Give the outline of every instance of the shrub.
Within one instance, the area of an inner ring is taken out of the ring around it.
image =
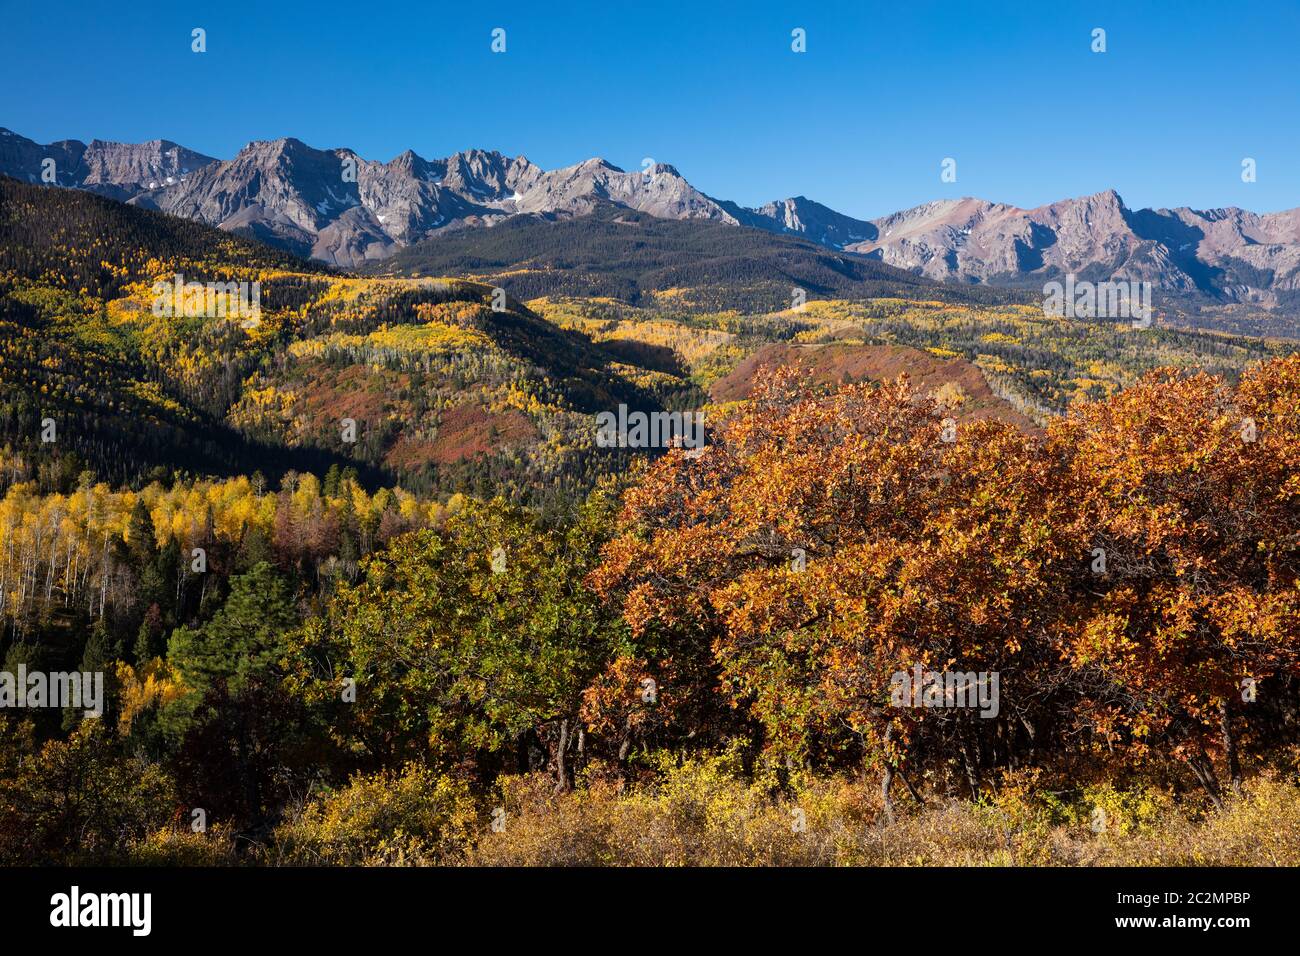
[[[476,814],[466,786],[453,778],[438,775],[420,764],[408,763],[400,773],[383,772],[356,776],[341,790],[325,792],[303,806],[275,831],[267,862],[284,865],[425,865],[456,860],[473,832]]]

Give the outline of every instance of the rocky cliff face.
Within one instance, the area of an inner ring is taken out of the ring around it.
[[[397,249],[447,230],[490,225],[520,212],[574,217],[588,213],[598,201],[609,201],[663,218],[696,218],[738,221],[715,201],[694,189],[669,165],[630,174],[598,158],[558,170],[544,171],[523,157],[514,158],[475,149],[430,162],[409,151],[386,163],[367,161],[349,150],[317,151],[295,139],[248,144],[232,161],[213,163],[185,181],[138,195],[133,202],[253,235],[336,265],[347,266],[387,256]]]
[[[879,234],[872,239],[845,248],[936,279],[1003,284],[1030,284],[1052,275],[1071,272],[1087,278],[1145,281],[1164,291],[1270,304],[1300,283],[1300,210],[1264,215],[1239,210],[1129,210],[1114,189],[1029,210],[969,198],[928,203],[872,222]]]
[[[156,140],[136,145],[94,140],[88,145],[76,140],[65,140],[43,146],[8,130],[0,129],[0,173],[31,183],[46,182],[43,172],[45,159],[54,159],[55,181],[57,185],[82,188],[122,200],[128,199],[143,192],[176,184],[192,173],[216,160],[165,140]]]
[[[874,221],[878,233],[874,239],[850,245],[850,250],[872,255],[894,265],[940,279],[985,281],[1052,268],[1080,269],[1093,262],[1121,270],[1145,252],[1144,242],[1129,226],[1121,199],[1113,190],[1078,199],[1068,200],[1031,210],[969,198],[933,202]]]
[[[801,196],[769,203],[747,212],[751,213],[753,221],[746,223],[757,227],[798,234],[822,245],[842,250],[856,243],[868,242],[876,237],[878,231],[872,223],[841,214],[819,203]]]
[[[189,176],[215,161],[212,157],[205,156],[166,140],[156,140],[140,144],[126,144],[93,140],[82,155],[81,165],[84,170],[81,186],[117,198],[125,198],[143,191],[180,184]]]

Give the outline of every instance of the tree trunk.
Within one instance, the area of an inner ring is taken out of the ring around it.
[[[980,785],[977,766],[971,752],[969,737],[966,726],[963,722],[959,727],[959,734],[961,754],[969,790],[969,796],[971,800],[978,800],[980,795]]]
[[[884,737],[886,751],[883,761],[884,765],[881,782],[881,790],[883,810],[886,822],[891,826],[895,821],[891,793],[891,789],[894,773],[894,767],[891,759],[887,751],[893,735],[894,725],[890,724],[887,728]]]
[[[528,740],[527,733],[520,733],[516,738],[515,742],[516,746],[516,762],[517,772],[522,775],[529,771]]]
[[[246,720],[241,716],[238,725],[238,731],[236,737],[236,761],[239,775],[243,784],[245,801],[247,805],[250,820],[254,828],[259,827],[263,821],[262,804],[259,781],[252,765],[252,749],[249,730]]]
[[[633,740],[633,732],[629,721],[625,721],[623,732],[617,755],[617,760],[622,780],[626,783],[631,779],[630,769],[627,762]]]
[[[1236,740],[1232,731],[1231,722],[1227,701],[1220,704],[1220,710],[1222,734],[1232,789],[1236,797],[1242,797],[1242,776]]]
[[[909,793],[916,802],[920,805],[925,805],[925,800],[912,783],[909,778],[900,766],[897,770],[899,776],[903,781]]]
[[[566,750],[569,742],[568,719],[562,719],[560,725],[560,732],[556,760],[556,781],[555,792],[559,793],[567,790],[569,784],[566,763]]]
[[[1186,758],[1186,762],[1207,793],[1217,810],[1224,810],[1224,805],[1221,789],[1214,771],[1213,765],[1203,748],[1198,745],[1198,752]]]

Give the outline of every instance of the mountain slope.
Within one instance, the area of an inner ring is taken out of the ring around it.
[[[800,196],[768,203],[755,209],[746,209],[730,202],[721,203],[722,207],[733,214],[741,224],[778,233],[790,233],[834,249],[843,249],[854,243],[867,241],[875,237],[876,229],[871,223],[849,217],[805,197]]]
[[[757,371],[766,366],[794,366],[815,383],[836,386],[852,381],[890,381],[905,375],[914,388],[951,407],[954,418],[959,421],[991,419],[1007,422],[1029,432],[1035,428],[1032,420],[993,392],[981,370],[975,365],[961,358],[940,358],[927,351],[906,346],[884,345],[811,344],[798,346],[774,343],[763,347],[740,363],[728,374],[711,384],[709,394],[714,402],[730,402],[750,397]]]
[[[856,255],[836,252],[802,239],[716,221],[674,221],[600,202],[581,220],[539,216],[514,218],[489,230],[463,230],[422,242],[366,269],[373,274],[399,276],[469,275],[503,287],[520,299],[554,295],[604,296],[634,303],[656,293],[672,295],[704,308],[735,308],[750,312],[790,307],[794,289],[803,289],[807,298],[889,296],[991,301],[1011,298],[998,290],[954,289]]]
[[[76,140],[66,140],[42,146],[7,129],[0,128],[0,173],[33,184],[46,182],[44,161],[53,160],[54,185],[87,189],[122,201],[146,191],[181,183],[197,170],[215,160],[167,140],[156,140],[139,144],[130,144],[93,140],[88,145]]]
[[[1300,283],[1300,210],[1264,215],[1239,210],[1130,210],[1114,190],[1027,210],[972,198],[932,202],[873,221],[876,236],[845,248],[938,280],[1030,286],[1069,272],[1088,279],[1145,281],[1167,294],[1273,306],[1291,302]]]
[[[344,266],[353,266],[385,257],[424,238],[466,227],[492,225],[517,214],[535,213],[578,217],[607,202],[670,219],[710,219],[736,224],[739,219],[687,183],[674,168],[661,164],[641,173],[627,173],[598,158],[559,170],[543,171],[523,157],[511,158],[475,149],[431,162],[408,151],[388,163],[369,162],[349,150],[316,150],[294,139],[250,143],[232,161],[213,163],[182,182],[140,194],[132,201],[286,247],[301,255]]]
[[[236,264],[240,270],[289,269],[306,273],[326,272],[324,265],[305,262],[286,251],[232,235],[197,222],[134,207],[83,192],[28,185],[0,175],[0,272],[102,297],[115,298],[127,284],[145,281],[162,262],[174,263],[179,272],[197,280]]]
[[[350,278],[218,229],[78,191],[32,186],[0,176],[0,472],[11,482],[39,474],[47,487],[73,487],[84,469],[118,485],[183,474],[322,473],[332,465],[353,468],[371,485],[400,483],[409,490],[504,492],[535,503],[557,500],[620,466],[625,454],[594,449],[594,413],[621,405],[652,411],[661,407],[658,397],[635,380],[635,370],[585,337],[547,322],[514,300],[494,309],[491,287],[471,282]],[[260,317],[254,325],[209,309],[178,315],[155,312],[154,282],[171,283],[179,275],[187,282],[258,282]]]

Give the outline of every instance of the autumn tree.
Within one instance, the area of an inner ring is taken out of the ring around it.
[[[1086,610],[1068,629],[1065,650],[1081,685],[1079,717],[1098,746],[1120,746],[1138,760],[1153,750],[1170,752],[1183,759],[1217,804],[1222,798],[1211,755],[1222,753],[1234,788],[1240,789],[1239,726],[1248,725],[1259,695],[1283,693],[1282,679],[1300,666],[1300,554],[1300,500],[1296,466],[1300,435],[1300,358],[1293,357],[1252,368],[1235,390],[1218,377],[1162,369],[1106,401],[1084,405],[1068,418],[1052,424],[1051,445],[1070,473],[1060,492],[1073,498],[1078,591],[1087,597]]]
[[[909,766],[958,767],[970,790],[978,793],[980,764],[1012,761],[1043,737],[1055,680],[1047,639],[1060,608],[1065,553],[1056,504],[1046,493],[1054,470],[1032,441],[1006,424],[944,420],[934,402],[913,391],[905,381],[847,386],[834,393],[813,389],[782,371],[764,378],[752,402],[715,430],[701,457],[670,451],[627,496],[619,532],[593,579],[600,592],[619,600],[635,636],[663,627],[679,635],[676,652],[710,646],[717,665],[716,690],[763,725],[762,746],[778,762],[823,764],[867,759],[882,766],[886,801],[893,775]],[[1001,709],[983,719],[967,709],[900,709],[890,695],[892,676],[924,669],[999,674]]]

